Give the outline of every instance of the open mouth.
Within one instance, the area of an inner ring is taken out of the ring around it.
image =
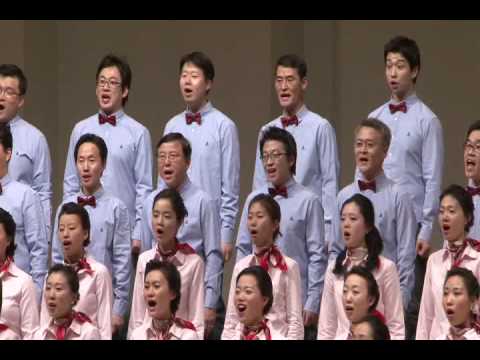
[[[345,311],[347,315],[351,315],[352,314],[354,310],[353,306],[349,305],[348,305],[346,306],[345,307]]]
[[[284,93],[280,95],[281,100],[285,101],[289,99],[290,99],[291,95],[287,93]]]
[[[158,236],[162,236],[164,232],[163,229],[159,228],[156,229],[156,233]]]
[[[350,238],[351,234],[349,231],[344,231],[343,236],[345,240],[346,240]]]
[[[393,89],[394,88],[398,87],[398,82],[394,81],[390,81],[390,85]]]
[[[71,244],[73,242],[69,241],[64,241],[63,243],[63,247],[66,248],[68,248]]]
[[[4,110],[5,108],[6,107],[2,104],[0,104],[0,111]]]
[[[52,312],[56,309],[56,303],[52,302],[48,302],[47,305],[48,309]]]
[[[444,232],[445,230],[445,232],[450,230],[450,225],[443,225],[442,228]]]
[[[365,164],[369,162],[367,161],[370,160],[366,157],[361,157],[360,156],[359,161],[361,164]]]
[[[192,94],[193,93],[193,89],[189,88],[184,88],[184,94],[188,96]]]
[[[244,304],[238,304],[237,306],[237,310],[240,315],[243,315],[245,312],[247,308],[248,307]]]
[[[269,176],[273,176],[275,174],[276,170],[276,169],[272,167],[273,168],[267,168],[267,175]]]
[[[155,300],[148,300],[147,304],[149,308],[150,307],[155,307],[157,303]]]
[[[164,170],[163,173],[165,177],[171,177],[173,175],[174,171],[170,169],[171,170]]]
[[[90,180],[91,176],[92,175],[83,175],[82,178],[83,182],[88,182]]]

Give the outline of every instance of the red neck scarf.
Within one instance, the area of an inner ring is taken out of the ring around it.
[[[471,319],[464,324],[463,324],[459,326],[450,326],[449,332],[447,335],[447,339],[450,340],[466,340],[465,333],[472,329],[474,329],[477,334],[480,334],[480,322],[477,316],[473,314],[472,313]]]
[[[160,320],[156,323],[160,326],[156,327],[154,325],[154,320],[152,320],[152,326],[154,330],[157,340],[170,340],[174,336],[170,330],[173,325],[174,324],[181,328],[187,328],[196,331],[195,326],[190,322],[174,316],[173,316],[168,320]]]
[[[74,320],[78,321],[81,325],[82,324],[86,322],[91,322],[90,318],[85,314],[81,312],[72,311],[70,315],[67,318],[67,322],[66,320],[63,324],[57,325],[54,326],[56,327],[55,334],[56,340],[65,340],[66,333],[68,329],[71,325]]]
[[[244,328],[241,336],[241,340],[259,340],[258,334],[259,335],[261,331],[263,331],[267,340],[271,340],[271,335],[270,330],[267,324],[267,319],[263,319],[259,325],[254,327],[250,327],[244,326]]]
[[[13,261],[13,258],[9,256],[8,256],[4,262],[0,267],[0,276],[4,273],[8,272],[10,265]]]
[[[464,253],[468,245],[477,251],[480,251],[480,242],[469,238],[466,238],[460,245],[452,244],[447,243],[447,250],[452,260],[452,264],[451,268],[460,267],[462,262],[468,256]]]
[[[74,268],[77,273],[77,275],[80,271],[81,270],[85,270],[86,273],[90,275],[93,275],[93,270],[87,260],[86,257],[82,257],[77,263],[73,264],[66,263],[66,265],[71,266]]]
[[[186,255],[195,254],[194,250],[191,246],[186,243],[179,243],[176,239],[176,244],[174,249],[166,252],[162,251],[159,245],[157,245],[155,257],[155,259],[164,261],[168,261],[171,262],[175,254],[179,251],[184,254]]]
[[[259,261],[259,265],[268,272],[269,270],[269,266],[271,265],[276,268],[279,268],[282,272],[286,272],[288,269],[284,257],[276,246],[277,245],[273,245],[268,248],[263,250],[259,253],[255,255]]]

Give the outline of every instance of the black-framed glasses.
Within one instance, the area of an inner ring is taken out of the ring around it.
[[[0,96],[3,95],[6,97],[11,98],[12,98],[17,95],[21,95],[12,88],[8,87],[4,88],[0,87]]]
[[[473,143],[467,140],[464,144],[464,151],[468,152],[472,151],[477,154],[480,154],[480,142],[477,142]]]
[[[287,153],[285,152],[273,152],[269,153],[263,153],[261,156],[262,161],[264,162],[268,162],[269,159],[271,159],[275,161],[278,161],[282,155],[287,155]]]
[[[116,79],[112,78],[109,79],[102,77],[97,81],[97,85],[102,88],[104,88],[107,84],[109,88],[117,88],[121,86],[121,82]]]

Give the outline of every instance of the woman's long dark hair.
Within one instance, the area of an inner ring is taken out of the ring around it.
[[[366,224],[371,230],[367,233],[365,237],[368,253],[367,261],[365,266],[367,270],[372,271],[376,268],[379,263],[379,257],[383,249],[383,241],[379,232],[375,225],[374,208],[372,202],[366,197],[360,194],[355,194],[344,202],[341,209],[341,213],[345,206],[350,203],[354,203],[358,206]],[[346,270],[342,264],[346,257],[347,249],[345,248],[337,257],[333,272],[335,275],[344,275],[345,271]]]

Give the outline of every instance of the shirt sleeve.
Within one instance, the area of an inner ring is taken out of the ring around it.
[[[113,297],[112,280],[107,269],[106,271],[98,273],[96,277],[97,300],[98,304],[97,313],[97,326],[99,330],[100,334],[102,340],[111,340],[112,336],[112,322],[111,324],[113,301]]]
[[[323,209],[319,198],[315,197],[310,204],[306,219],[306,243],[308,260],[307,281],[307,295],[304,309],[318,314],[319,312],[321,294],[323,289],[324,275],[327,264],[327,253],[325,248],[324,235],[324,220]]]
[[[205,257],[205,307],[212,309],[216,309],[219,300],[221,296],[223,267],[223,256],[221,251],[220,226],[218,214],[218,210],[216,204],[213,200],[207,200],[202,202],[201,213],[203,236],[204,241]]]
[[[149,210],[150,204],[149,197],[147,197],[144,202],[142,208],[142,214],[140,222],[140,239],[142,243],[141,248],[141,253],[152,248],[154,243],[154,239],[152,237],[151,221],[152,221],[150,209]]]
[[[319,340],[333,340],[335,337],[337,329],[338,318],[336,306],[335,302],[334,281],[334,275],[330,266],[325,275],[325,282],[323,292],[319,318],[317,338]]]
[[[287,293],[283,294],[286,298],[286,314],[288,329],[287,338],[294,340],[303,340],[304,338],[303,311],[302,313],[303,306],[302,302],[301,285],[302,284],[301,280],[299,267],[297,263],[295,261],[288,269],[286,278],[287,282]]]
[[[233,242],[234,230],[239,207],[240,179],[240,147],[237,129],[233,122],[225,122],[221,129],[220,139],[221,143],[221,155],[222,159],[221,172],[221,206],[220,210],[221,224],[221,240],[229,244]]]
[[[229,292],[224,324],[223,331],[221,336],[222,340],[227,340],[234,339],[236,335],[236,328],[239,322],[238,316],[235,307],[234,303],[234,299],[236,287],[236,279],[239,272],[239,268],[236,264],[232,273]]]
[[[418,319],[416,331],[416,340],[429,340],[429,338],[433,321],[435,305],[433,300],[434,296],[432,292],[432,273],[433,269],[432,262],[432,256],[430,256],[427,262],[427,267],[425,276],[424,281],[422,294],[420,306],[418,315]]]
[[[248,196],[245,202],[238,229],[238,233],[236,245],[237,254],[236,255],[236,263],[244,257],[252,253],[252,246],[251,241],[250,234],[247,227],[248,211],[248,205],[252,197]]]
[[[48,267],[48,241],[46,232],[46,228],[43,215],[39,216],[37,215],[43,213],[40,201],[36,193],[29,189],[30,191],[26,192],[26,196],[23,209],[24,222],[26,243],[30,253],[31,263],[31,275],[38,291],[38,303],[39,303],[45,275],[46,275]]]
[[[63,250],[58,236],[58,218],[62,205],[62,203],[57,209],[54,221],[54,226],[52,230],[52,265],[59,263],[62,263],[64,258],[63,254]]]
[[[143,202],[152,190],[153,178],[153,171],[151,137],[149,132],[145,127],[136,145],[137,149],[136,158],[134,168],[135,177],[136,197],[135,203],[136,209],[136,218],[130,220],[134,221],[133,227],[132,239],[140,240],[141,236],[140,232],[142,211]]]
[[[421,228],[417,238],[430,242],[433,228],[433,222],[438,211],[439,205],[439,200],[441,189],[441,185],[443,173],[444,153],[443,131],[439,119],[435,117],[428,123],[422,147],[422,174],[425,185],[425,198],[423,208],[423,217],[421,223]]]
[[[112,265],[113,290],[114,294],[113,311],[113,315],[124,316],[128,309],[130,285],[131,265],[131,259],[130,255],[131,251],[131,237],[129,216],[127,208],[123,205],[119,206],[112,210],[115,212],[115,223],[113,244]]]
[[[390,267],[386,268],[383,284],[381,284],[381,288],[384,305],[384,308],[386,324],[389,329],[392,339],[397,340],[405,340],[405,333],[404,316],[403,305],[398,274],[394,264]]]
[[[39,308],[36,296],[36,289],[34,283],[29,277],[25,282],[22,288],[22,292],[19,305],[21,318],[21,335],[23,340],[29,340],[33,339],[34,333],[39,325]]]
[[[73,195],[79,192],[80,188],[80,184],[77,172],[74,156],[74,151],[78,136],[76,132],[76,126],[72,132],[70,138],[66,161],[65,169],[64,173],[63,190],[63,198],[64,200],[68,197]]]
[[[258,135],[256,153],[254,173],[253,180],[252,191],[254,191],[258,189],[267,185],[265,170],[261,159],[260,144],[261,137],[263,133],[263,129],[261,129]]]
[[[192,283],[189,288],[188,310],[189,314],[189,319],[194,325],[196,329],[197,334],[202,341],[204,337],[204,307],[205,309],[204,300],[205,293],[204,288],[204,275],[205,269],[203,261],[199,257],[199,261],[193,269]]]
[[[342,193],[339,193],[335,202],[335,209],[332,215],[332,222],[331,231],[332,237],[328,247],[329,261],[335,261],[338,255],[342,252],[345,247],[345,245],[341,231],[341,221],[340,212],[341,206],[343,199]]]
[[[132,302],[129,321],[128,328],[127,339],[131,339],[132,332],[138,327],[142,325],[145,316],[146,308],[143,296],[144,282],[143,275],[143,271],[146,265],[143,261],[140,257],[137,263],[136,273],[135,275],[133,292],[132,297]]]

